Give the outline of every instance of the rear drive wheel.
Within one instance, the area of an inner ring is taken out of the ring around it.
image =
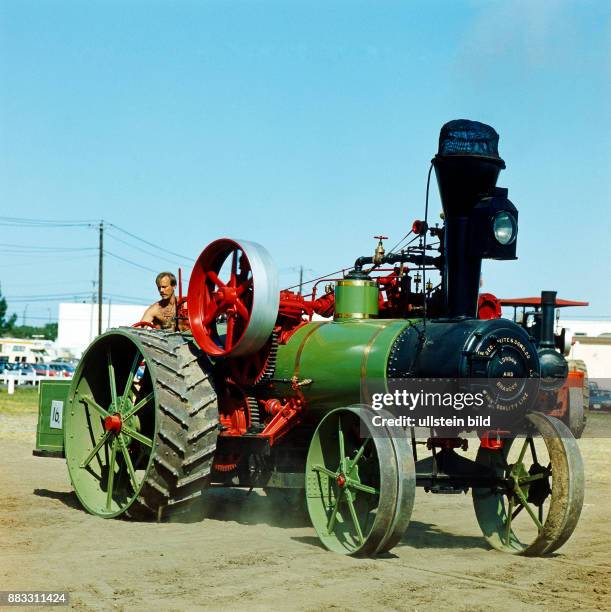
[[[208,484],[218,431],[218,409],[207,360],[195,345],[178,334],[122,327],[99,336],[86,351],[75,374],[69,396],[69,406],[64,427],[65,451],[71,482],[80,501],[89,512],[107,518],[124,514],[137,519],[160,519],[179,514],[186,519],[200,519],[203,511],[202,492]]]

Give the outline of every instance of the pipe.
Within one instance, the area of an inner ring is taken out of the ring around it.
[[[541,324],[541,329],[539,346],[542,348],[555,348],[554,333],[554,319],[557,291],[542,291],[541,296],[541,309],[542,313]]]

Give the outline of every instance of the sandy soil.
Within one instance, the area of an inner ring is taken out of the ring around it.
[[[32,457],[36,415],[0,415],[0,589],[63,590],[70,592],[71,606],[77,609],[217,609],[248,610],[289,609],[304,610],[381,608],[395,610],[423,610],[449,605],[456,610],[525,609],[611,609],[611,520],[611,440],[586,438],[580,443],[587,469],[586,499],[580,523],[571,540],[556,554],[547,558],[520,558],[489,550],[475,521],[470,496],[434,496],[418,490],[412,522],[402,543],[390,555],[375,560],[346,558],[321,549],[313,529],[299,517],[279,516],[264,493],[229,490],[214,491],[214,512],[205,522],[190,524],[147,524],[97,518],[81,510],[70,486],[64,460]]]

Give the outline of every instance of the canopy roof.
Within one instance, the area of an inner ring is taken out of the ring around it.
[[[523,306],[541,306],[541,296],[536,297],[514,298],[501,298],[500,301],[501,305],[518,307]],[[569,300],[557,298],[556,301],[556,307],[585,306],[589,306],[589,302]]]

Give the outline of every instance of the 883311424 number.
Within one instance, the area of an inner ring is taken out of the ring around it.
[[[19,591],[0,591],[0,606],[30,606],[69,605],[69,593],[62,591]]]

